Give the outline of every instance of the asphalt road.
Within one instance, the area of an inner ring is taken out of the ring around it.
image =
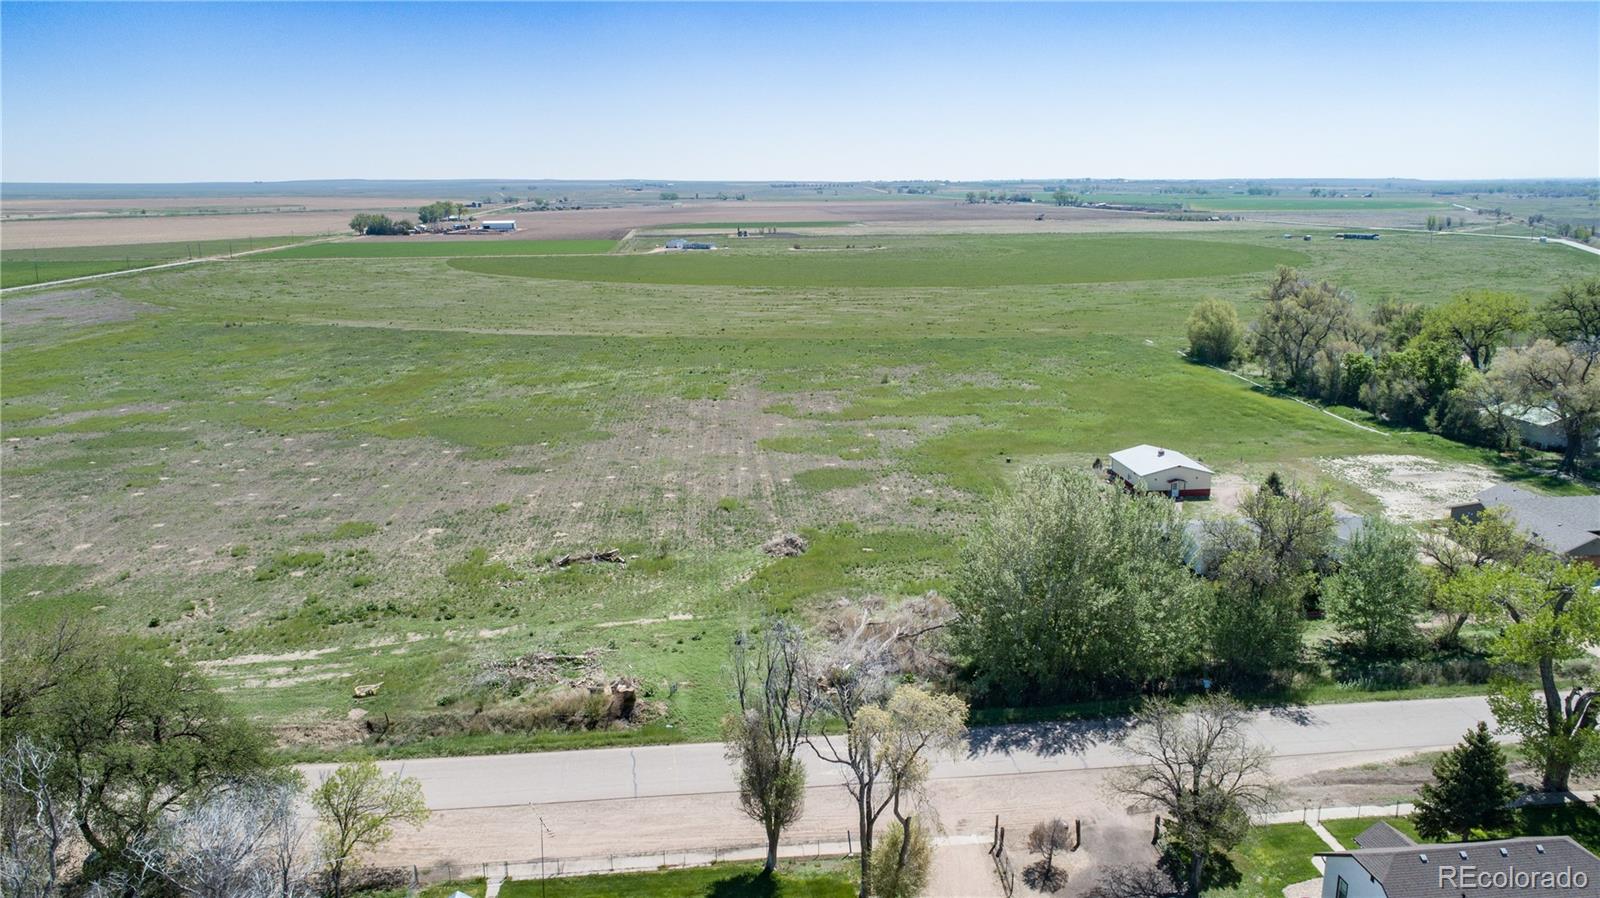
[[[383,763],[385,770],[400,770],[421,780],[428,805],[435,811],[704,795],[735,791],[732,771],[719,742],[526,754],[422,759]],[[1255,734],[1281,758],[1441,748],[1455,743],[1480,720],[1493,720],[1482,697],[1306,706],[1258,712],[1253,723]],[[1127,759],[1116,740],[1126,725],[1122,720],[1009,726],[974,730],[967,754],[936,763],[932,776],[935,781],[971,780],[997,776],[1104,769],[1126,765]],[[812,783],[837,781],[838,770],[809,753],[805,753]],[[303,769],[313,784],[330,766],[310,764]]]

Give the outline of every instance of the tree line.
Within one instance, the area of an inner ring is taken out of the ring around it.
[[[350,228],[358,234],[373,236],[386,236],[411,234],[415,229],[415,225],[408,219],[392,220],[387,215],[371,213],[361,213],[354,216],[349,224]]]
[[[1557,418],[1567,442],[1560,465],[1562,472],[1575,471],[1584,445],[1600,424],[1600,278],[1563,286],[1537,309],[1525,297],[1501,291],[1467,290],[1432,308],[1387,299],[1363,312],[1348,291],[1330,282],[1310,279],[1284,266],[1250,299],[1260,312],[1246,329],[1232,303],[1219,299],[1205,299],[1192,311],[1187,325],[1192,358],[1217,366],[1249,359],[1276,385],[1312,399],[1364,408],[1388,423],[1421,428],[1470,444],[1509,449],[1521,443],[1516,416],[1535,409],[1549,409]]]

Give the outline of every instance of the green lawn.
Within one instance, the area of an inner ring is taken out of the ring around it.
[[[1327,846],[1307,825],[1297,823],[1254,826],[1241,845],[1228,854],[1228,865],[1213,874],[1213,882],[1201,891],[1206,898],[1281,898],[1284,887],[1319,876],[1310,859],[1317,853],[1327,850]]]
[[[767,287],[963,287],[1092,283],[1217,276],[1268,270],[1279,264],[1297,265],[1308,260],[1301,252],[1232,242],[1125,236],[997,236],[989,237],[951,237],[936,241],[861,238],[859,242],[845,243],[836,238],[800,243],[801,248],[762,252],[723,248],[716,251],[581,258],[454,259],[450,265],[469,272],[546,279],[632,283]]]
[[[0,289],[118,271],[185,259],[212,256],[301,242],[306,237],[261,237],[239,239],[31,249],[11,249],[0,251]]]
[[[526,256],[609,253],[617,246],[615,240],[539,240],[500,236],[465,234],[461,235],[416,235],[402,239],[353,239],[295,247],[263,255],[270,259],[324,259],[415,258],[478,256]]]
[[[1483,838],[1504,838],[1520,836],[1539,836],[1562,835],[1570,836],[1591,851],[1600,852],[1600,809],[1575,803],[1548,807],[1531,807],[1517,810],[1515,825],[1503,831],[1483,834]],[[1379,819],[1383,820],[1419,842],[1423,841],[1409,818],[1357,818],[1346,820],[1324,820],[1323,824],[1333,836],[1348,848],[1355,848],[1354,837]]]
[[[846,898],[855,894],[854,881],[846,871],[847,866],[838,862],[782,864],[774,877],[762,878],[759,864],[725,864],[706,867],[650,872],[555,878],[544,881],[510,881],[502,886],[500,894],[504,898],[687,898]]]
[[[484,878],[479,878],[441,883],[425,887],[417,894],[416,898],[448,898],[459,890],[472,898],[484,898],[487,886]],[[357,893],[357,898],[410,898],[409,890],[403,889],[370,891]]]

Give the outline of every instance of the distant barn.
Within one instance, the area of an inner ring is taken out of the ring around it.
[[[1381,235],[1374,233],[1353,233],[1340,233],[1335,235],[1336,238],[1350,240],[1379,240]]]
[[[482,229],[488,231],[514,231],[518,228],[515,220],[485,220],[482,224]]]
[[[693,242],[680,238],[676,238],[668,241],[665,245],[666,249],[677,250],[712,250],[716,248],[713,244],[701,242]]]

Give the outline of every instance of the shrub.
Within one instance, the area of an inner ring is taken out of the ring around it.
[[[871,894],[880,898],[912,898],[922,892],[928,883],[932,859],[932,842],[924,828],[914,820],[910,827],[910,843],[904,865],[900,864],[901,845],[904,837],[903,828],[896,822],[884,831],[873,846],[870,875]]]
[[[1243,339],[1243,331],[1235,307],[1230,303],[1220,299],[1211,298],[1202,301],[1195,306],[1188,319],[1188,333],[1191,357],[1205,363],[1225,366],[1233,360]]]

